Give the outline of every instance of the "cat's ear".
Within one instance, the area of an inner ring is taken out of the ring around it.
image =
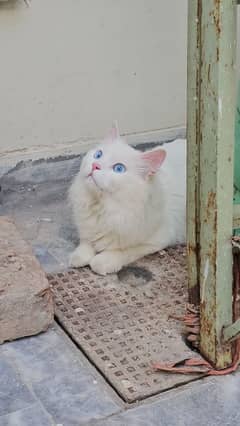
[[[109,141],[113,141],[121,137],[120,136],[120,135],[117,121],[114,121],[114,122],[105,139],[105,140]]]
[[[148,151],[141,154],[141,157],[143,161],[145,166],[146,174],[149,176],[153,175],[158,171],[166,157],[166,151],[162,149],[157,149],[159,150]]]

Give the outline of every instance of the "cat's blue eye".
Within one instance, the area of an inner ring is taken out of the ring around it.
[[[96,151],[94,154],[94,158],[97,159],[101,158],[103,154],[104,153],[100,150]]]
[[[120,163],[118,163],[113,166],[113,171],[117,173],[124,173],[126,171],[126,167],[122,164]]]

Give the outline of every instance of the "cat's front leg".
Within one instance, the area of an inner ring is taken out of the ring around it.
[[[151,254],[159,250],[157,246],[151,245],[145,244],[147,245],[140,245],[136,247],[127,248],[124,250],[111,250],[113,251],[107,250],[102,252],[98,254],[91,260],[90,265],[91,269],[95,272],[101,275],[105,275],[109,273],[115,273],[121,270],[123,266],[127,265],[146,255]]]
[[[80,242],[80,244],[73,252],[70,256],[70,260],[69,262],[71,267],[82,267],[90,264],[91,260],[95,257],[95,252],[93,248],[89,243],[85,242]]]
[[[100,275],[105,275],[109,273],[115,273],[119,271],[123,266],[123,259],[122,252],[118,250],[110,251],[111,250],[107,251],[103,251],[95,256],[91,261],[90,264],[91,269],[95,272]]]

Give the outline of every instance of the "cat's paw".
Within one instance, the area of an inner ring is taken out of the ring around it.
[[[105,275],[110,273],[114,273],[118,272],[122,268],[122,264],[121,257],[120,255],[114,252],[103,252],[99,254],[98,254],[91,260],[90,265],[91,269],[96,273],[100,275]]]
[[[91,245],[84,243],[85,244],[80,244],[73,252],[70,256],[69,262],[70,266],[75,267],[82,267],[88,265],[94,257],[95,253]]]

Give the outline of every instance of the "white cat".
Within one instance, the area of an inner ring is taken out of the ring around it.
[[[156,149],[145,152],[141,152],[128,145],[119,135],[116,127],[113,127],[107,138],[94,149],[89,151],[83,159],[79,172],[70,189],[70,201],[72,206],[74,218],[80,237],[80,244],[72,254],[70,260],[71,267],[80,267],[89,265],[94,272],[102,275],[119,271],[124,266],[143,256],[153,253],[172,245],[185,242],[186,190],[186,141],[180,139]]]

